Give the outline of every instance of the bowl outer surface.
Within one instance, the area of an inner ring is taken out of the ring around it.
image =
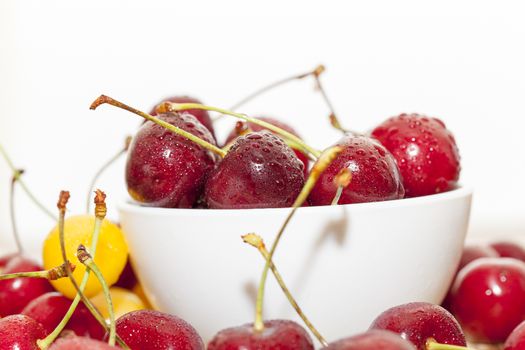
[[[373,319],[385,309],[405,302],[420,301],[440,303],[447,290],[458,264],[468,226],[472,191],[465,187],[442,194],[387,202],[300,208],[291,221],[274,256],[274,261],[303,310],[329,341],[366,330]],[[261,234],[268,248],[290,209],[211,210],[143,208],[129,202],[120,205],[120,219],[129,244],[132,262],[146,293],[156,308],[180,316],[192,324],[206,341],[221,329],[253,321],[255,295],[264,262],[258,251],[242,242],[241,235],[251,232]],[[266,319],[281,318],[299,320],[270,273],[265,298],[265,315]]]

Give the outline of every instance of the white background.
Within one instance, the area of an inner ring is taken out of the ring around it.
[[[26,169],[25,180],[43,202],[53,210],[60,189],[71,190],[70,213],[83,213],[88,183],[98,167],[120,147],[126,134],[133,132],[140,122],[136,116],[108,107],[93,112],[88,110],[90,102],[102,92],[140,108],[148,109],[162,97],[177,94],[191,94],[212,105],[227,107],[257,87],[288,75],[308,70],[323,62],[328,68],[322,79],[344,124],[352,129],[368,130],[388,117],[403,112],[419,112],[442,118],[456,136],[462,157],[462,183],[476,188],[470,235],[525,235],[523,212],[525,161],[522,137],[525,125],[525,12],[518,2],[443,1],[439,2],[410,1],[310,2],[286,2],[212,1],[204,2],[91,0],[87,2],[2,0],[0,5],[0,141],[19,166]],[[307,80],[276,90],[244,108],[244,112],[273,114],[293,124],[310,144],[321,148],[335,141],[338,135],[326,122],[327,110],[313,88],[313,81]],[[41,241],[54,224],[31,205],[20,191],[17,197],[17,214],[25,245],[33,252],[39,252]],[[0,252],[13,249],[8,218],[8,190],[10,175],[6,163],[0,160]],[[101,179],[99,186],[107,192],[111,216],[116,217],[115,203],[126,198],[121,161]],[[230,121],[221,123],[222,131],[229,126]]]

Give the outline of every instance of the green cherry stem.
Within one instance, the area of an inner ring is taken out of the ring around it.
[[[314,160],[320,157],[321,152],[311,147],[298,137],[285,130],[265,121],[250,117],[244,114],[231,111],[216,107],[201,105],[203,104],[189,103],[181,103],[181,104],[170,102],[164,102],[157,106],[157,112],[161,113],[186,110],[189,109],[198,109],[218,112],[223,114],[232,116],[261,126],[281,136],[287,140],[289,140],[296,144],[297,147],[306,154],[309,154]]]
[[[352,179],[352,175],[350,170],[347,168],[342,168],[336,176],[335,175],[334,182],[337,187],[336,194],[333,199],[331,203],[331,205],[337,205],[341,197],[343,191],[350,183]]]
[[[457,345],[443,344],[436,342],[434,339],[430,338],[426,343],[426,350],[471,350],[467,347]]]
[[[44,206],[32,193],[21,178],[17,168],[16,168],[5,150],[0,143],[0,152],[4,158],[11,169],[13,175],[26,193],[34,203],[36,205],[48,216],[53,220],[56,221],[55,215]]]
[[[61,252],[63,260],[67,260],[67,255],[65,247],[64,226],[64,221],[67,203],[70,197],[69,192],[65,191],[61,191],[57,205],[59,212],[59,221],[58,225],[59,229],[59,237]],[[71,270],[66,271],[70,281],[76,290],[78,295],[80,296],[81,300],[91,313],[108,333],[110,332],[110,327],[103,316],[100,312],[89,299],[85,296],[83,292],[74,278]],[[120,346],[124,349],[130,349],[117,334],[116,339]]]
[[[49,280],[56,280],[62,278],[67,277],[67,269],[74,270],[75,266],[68,261],[61,265],[48,270],[38,271],[24,272],[20,272],[0,275],[0,280],[5,280],[9,279],[26,277],[31,278],[41,278]]]
[[[103,104],[109,104],[119,108],[123,109],[140,116],[145,119],[153,122],[165,128],[174,133],[186,138],[195,143],[217,154],[222,158],[226,155],[226,152],[220,148],[212,144],[207,142],[196,136],[182,129],[168,123],[154,116],[148,114],[125,104],[110,97],[104,95],[100,95],[91,105],[89,109],[94,110],[99,106]]]
[[[91,199],[94,188],[96,183],[104,171],[105,171],[124,154],[126,153],[129,148],[130,143],[132,138],[131,136],[126,136],[125,143],[123,148],[119,150],[119,151],[103,164],[101,168],[97,172],[94,176],[90,184],[86,202],[86,212],[89,213],[91,209]]]
[[[324,338],[311,322],[308,318],[304,313],[299,305],[286,285],[281,275],[277,269],[273,262],[269,257],[269,253],[265,246],[264,242],[261,237],[253,233],[252,233],[242,236],[244,242],[249,244],[254,247],[258,249],[261,254],[266,261],[270,261],[270,268],[279,285],[290,303],[297,313],[301,318],[306,325],[318,340],[324,347],[328,345],[327,341]]]
[[[23,246],[21,243],[17,227],[15,211],[15,190],[16,184],[18,180],[25,170],[19,169],[14,172],[11,180],[10,191],[9,200],[10,198],[10,219],[14,237],[17,248],[19,254],[23,254]]]
[[[233,105],[229,109],[233,111],[239,108],[255,98],[263,94],[268,91],[292,81],[297,80],[301,80],[309,76],[319,76],[326,68],[322,65],[318,65],[314,70],[304,73],[287,77],[283,79],[279,80],[256,90]],[[224,116],[222,113],[213,120],[217,120]]]
[[[107,211],[105,200],[105,195],[102,191],[98,190],[94,200],[96,205],[95,208],[95,222],[91,246],[91,250],[94,257],[97,245],[102,223],[106,215]],[[37,345],[42,349],[47,349],[60,334],[67,324],[81,299],[80,295],[77,293],[67,312],[61,321],[53,331],[45,338],[37,341]],[[87,284],[91,270],[86,269],[79,288],[83,292]]]
[[[110,322],[110,327],[108,344],[111,346],[115,346],[116,331],[115,314],[111,295],[107,284],[102,273],[98,267],[93,260],[90,254],[86,249],[84,245],[80,244],[77,251],[77,257],[80,262],[85,265],[87,269],[91,270],[95,275],[99,281],[102,287],[108,305],[108,309]]]
[[[279,231],[272,245],[262,273],[259,285],[256,303],[256,307],[254,327],[255,330],[261,332],[264,328],[264,323],[262,314],[264,293],[267,276],[273,256],[285,229],[298,208],[305,202],[320,176],[324,171],[332,162],[342,150],[342,147],[335,146],[324,151],[313,166],[306,182],[294,203],[292,209],[286,218]]]

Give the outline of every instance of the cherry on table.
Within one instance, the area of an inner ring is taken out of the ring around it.
[[[0,257],[0,273],[2,273],[2,272],[5,267],[9,262],[9,261],[15,257],[20,256],[20,254],[14,253],[15,254],[10,254]]]
[[[525,321],[523,321],[514,329],[506,340],[503,347],[503,350],[525,350]]]
[[[397,306],[389,309],[380,314],[373,322],[370,329],[382,329],[391,331],[397,333],[414,344],[418,350],[426,350],[427,340],[432,339],[441,344],[446,344],[464,346],[466,345],[465,337],[459,324],[452,314],[440,306],[429,303],[421,302],[414,302]]]
[[[129,149],[126,167],[126,180],[128,191],[132,197],[143,205],[165,207],[191,208],[202,193],[205,180],[209,173],[214,167],[217,159],[215,155],[201,146],[154,123],[147,121],[139,130],[133,139]],[[187,113],[168,113],[157,116],[162,120],[178,127],[214,145],[215,141],[210,132],[194,117]]]
[[[456,187],[460,172],[460,158],[456,142],[452,134],[441,120],[418,114],[403,114],[387,119],[373,130],[371,135],[382,143],[393,155],[399,165],[407,197],[414,197],[433,194],[450,190]]]
[[[517,243],[506,241],[501,241],[497,242],[493,242],[489,246],[498,252],[499,256],[504,257],[514,258],[525,262],[525,249]]]
[[[108,343],[93,339],[85,337],[71,336],[67,336],[57,340],[50,346],[49,350],[87,350],[85,349],[94,350],[113,350],[120,349],[116,347],[108,345]]]
[[[152,310],[140,310],[128,313],[119,318],[116,323],[116,327],[117,333],[128,346],[133,350],[174,349],[200,350],[204,350],[204,345],[201,338],[195,329],[188,323],[182,319],[176,316]]]
[[[460,262],[458,268],[458,272],[469,263],[477,259],[487,257],[500,257],[499,253],[495,249],[490,246],[486,245],[468,245],[464,247]]]
[[[0,319],[0,349],[13,350],[40,350],[36,341],[45,337],[45,331],[41,324],[28,316],[16,314],[18,315],[10,315]]]
[[[321,175],[310,195],[309,200],[311,205],[330,205],[337,191],[337,186],[334,182],[335,176],[344,168],[348,168],[352,175],[352,181],[343,191],[338,204],[344,204],[390,200],[403,198],[405,193],[398,167],[392,155],[378,142],[366,136],[356,136],[347,134],[335,144],[344,149],[325,171]]]
[[[416,350],[415,346],[410,342],[404,339],[394,332],[378,329],[373,329],[366,332],[339,340],[331,343],[323,349],[328,350]]]
[[[503,342],[516,326],[525,319],[525,263],[519,260],[511,258],[481,258],[472,262],[459,272],[450,292],[450,300],[451,310],[458,320],[467,334],[473,341],[491,343]]]
[[[269,131],[264,130],[259,132],[254,132],[237,138],[225,157],[210,174],[205,186],[204,200],[209,208],[222,209],[270,208],[290,207],[300,192],[305,181],[302,164],[292,150],[287,146],[283,140]]]
[[[0,281],[0,317],[20,313],[25,306],[32,300],[43,294],[53,291],[51,284],[46,279],[38,278],[13,278],[15,279],[4,280]],[[43,267],[31,260],[21,256],[16,256],[9,261],[2,272],[4,274],[20,272],[41,271]]]
[[[124,268],[124,269],[121,274],[114,286],[115,286],[131,290],[136,286],[137,282],[137,278],[130,261],[129,256],[128,259]]]
[[[208,350],[232,350],[236,349],[251,350],[270,350],[274,349],[285,350],[314,350],[312,341],[305,329],[295,322],[287,320],[270,320],[264,322],[264,329],[260,332],[255,330],[253,323],[231,328],[225,329],[216,334],[207,347]]]
[[[32,318],[41,324],[44,328],[46,332],[46,336],[51,333],[60,322],[68,310],[72,301],[57,292],[51,292],[42,295],[33,300],[25,307],[21,313]],[[83,303],[79,303],[71,318],[64,329],[73,331],[77,336],[88,336],[95,339],[103,339],[106,331],[98,322]]]
[[[212,121],[208,112],[208,111],[200,109],[191,109],[183,111],[192,115],[209,130],[215,140],[215,133]],[[163,102],[184,103],[195,103],[202,104],[201,100],[188,96],[172,96],[174,97],[169,97],[160,101],[156,105],[150,112],[150,115],[156,116],[157,114],[155,108],[158,105]]]

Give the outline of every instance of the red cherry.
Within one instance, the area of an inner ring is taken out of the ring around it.
[[[27,316],[23,315],[11,315],[4,318],[0,319],[0,349],[5,350],[40,350],[37,344],[37,340],[45,338],[45,332],[42,326],[38,322]]]
[[[87,350],[85,349],[94,350],[114,350],[119,348],[111,346],[104,342],[97,340],[91,339],[86,337],[68,336],[57,340],[50,346],[49,350]]]
[[[237,139],[226,155],[216,168],[211,173],[205,187],[205,194],[204,198],[209,208],[222,209],[265,208],[270,207],[274,208],[291,206],[300,192],[304,183],[303,165],[289,147],[277,136],[268,131],[250,133]]]
[[[146,122],[139,130],[133,139],[129,149],[126,167],[126,179],[128,191],[132,197],[143,205],[165,207],[191,208],[202,193],[205,180],[210,170],[215,166],[216,158],[214,154],[186,138],[179,136],[152,122]],[[186,113],[170,113],[157,116],[163,120],[195,135],[214,145],[215,141],[209,131],[191,115]]]
[[[23,309],[22,314],[30,317],[40,323],[44,328],[47,335],[51,333],[60,322],[68,310],[72,301],[57,292],[51,292],[42,295],[33,300]],[[65,328],[72,331],[79,336],[87,336],[102,340],[105,334],[105,330],[92,315],[82,302],[77,307]]]
[[[330,344],[323,349],[330,350],[416,350],[415,346],[411,343],[398,335],[390,331],[375,329],[377,330],[370,330],[364,333],[339,340]]]
[[[489,246],[481,245],[469,245],[464,247],[462,255],[458,269],[458,272],[469,263],[477,259],[485,257],[498,257],[500,256],[497,251],[493,248]]]
[[[118,280],[115,284],[114,286],[115,286],[127,289],[132,290],[135,285],[137,284],[137,280],[136,275],[130,262],[130,261],[129,257],[124,268]]]
[[[213,123],[209,115],[208,111],[199,109],[190,109],[184,111],[192,115],[201,123],[208,129],[215,139],[215,134],[214,130]],[[163,102],[184,103],[194,103],[203,104],[200,100],[187,96],[174,96],[165,99],[159,102],[156,106]],[[156,116],[157,115],[155,107],[151,110],[150,115]]]
[[[265,328],[261,333],[254,330],[253,324],[246,324],[238,327],[230,328],[220,331],[212,340],[208,345],[207,350],[271,350],[275,349],[284,350],[314,350],[312,341],[310,337],[303,327],[292,321],[284,320],[271,320],[264,322]]]
[[[381,145],[373,139],[363,136],[345,135],[336,145],[343,147],[343,151],[338,156],[321,175],[310,195],[309,200],[311,205],[329,205],[335,196],[337,189],[334,178],[342,168],[349,168],[352,174],[352,182],[343,191],[338,204],[344,204],[401,199],[405,195],[398,168],[392,155]]]
[[[300,136],[293,127],[289,125],[274,118],[268,117],[255,117],[258,119],[267,122],[284,130],[300,138]],[[308,156],[299,150],[293,149],[294,152],[298,158],[304,165],[304,169],[305,177],[307,176],[309,168],[309,160]],[[268,129],[256,124],[249,122],[246,124],[249,129],[255,132]],[[230,132],[227,138],[225,143],[227,144],[234,140],[238,136],[236,128]]]
[[[128,313],[119,318],[116,323],[116,327],[117,333],[122,339],[132,350],[170,349],[204,350],[204,346],[201,338],[193,327],[185,321],[175,316],[152,310],[140,310]]]
[[[498,252],[489,246],[483,245],[469,245],[464,247],[460,262],[458,267],[456,271],[456,275],[464,267],[469,263],[480,258],[487,257],[499,257]],[[450,289],[442,304],[443,307],[450,311],[451,310],[450,306],[451,300]],[[450,288],[453,286],[451,284]]]
[[[516,259],[508,258],[481,258],[472,262],[459,272],[450,292],[451,309],[469,336],[474,341],[495,343],[504,341],[514,328],[525,319],[525,263]]]
[[[9,262],[11,259],[17,256],[19,256],[19,254],[11,254],[7,255],[0,257],[0,273],[2,273],[2,272],[5,267]]]
[[[399,165],[407,197],[415,197],[447,191],[456,187],[460,172],[460,156],[453,136],[442,121],[436,118],[431,118],[417,114],[402,114],[388,119],[374,129],[371,135],[380,141],[393,155]]]
[[[503,350],[525,350],[525,321],[521,323],[514,329],[505,342]]]
[[[20,313],[22,310],[30,301],[43,294],[53,291],[51,284],[46,279],[38,278],[13,278],[15,279],[4,280],[0,281],[0,316],[4,316]],[[16,256],[10,260],[2,272],[4,274],[20,272],[40,271],[44,269],[39,264],[21,256]]]
[[[373,322],[370,329],[383,329],[392,331],[401,335],[401,337],[410,341],[420,350],[426,350],[426,344],[429,339],[434,339],[437,343],[464,346],[466,345],[465,337],[460,326],[456,320],[450,313],[440,306],[429,303],[419,302],[413,302],[388,309],[378,316]]]
[[[489,245],[495,250],[496,250],[500,257],[505,257],[514,258],[525,262],[525,249],[516,243],[510,242],[500,241],[502,242],[494,242]]]

